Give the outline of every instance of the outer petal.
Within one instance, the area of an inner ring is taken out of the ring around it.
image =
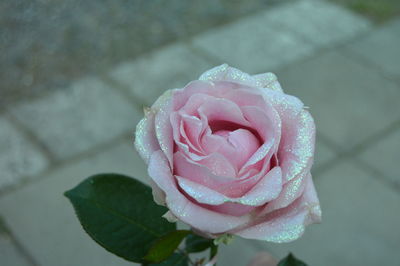
[[[199,78],[199,80],[208,81],[229,81],[246,85],[254,87],[262,87],[261,83],[250,75],[235,68],[231,67],[226,64],[225,64],[218,66],[211,69],[203,73]]]
[[[264,94],[267,100],[271,102],[280,115],[282,123],[282,133],[278,153],[279,165],[282,167],[284,182],[286,182],[294,178],[311,166],[313,161],[315,138],[315,125],[313,119],[309,113],[303,109],[303,103],[298,98],[268,89],[264,89]]]
[[[283,91],[279,82],[275,74],[269,72],[267,73],[266,73],[255,75],[253,77],[259,84],[260,82],[262,88],[267,88],[281,92],[283,92]]]
[[[303,233],[306,226],[312,223],[320,222],[321,218],[321,212],[319,203],[311,176],[309,176],[304,194],[292,204],[286,208],[271,213],[264,217],[264,222],[259,223],[248,227],[234,233],[245,238],[262,240],[279,243],[288,242],[292,241],[300,237]]]
[[[145,117],[136,125],[135,140],[134,145],[139,154],[147,164],[152,153],[158,150],[160,150],[160,146],[156,137],[155,132],[155,112],[148,108],[145,112]]]
[[[283,188],[279,196],[268,204],[261,212],[261,214],[265,214],[269,213],[278,209],[284,208],[288,206],[302,195],[304,191],[307,181],[310,175],[311,174],[307,171],[293,179],[284,184]]]
[[[217,213],[204,208],[191,202],[177,189],[175,181],[165,155],[160,150],[152,154],[149,164],[149,175],[166,195],[166,203],[171,212],[180,220],[204,232],[213,234],[226,232],[244,224],[250,221],[250,216],[246,216],[238,217]]]
[[[302,110],[297,116],[293,117],[295,121],[288,121],[289,118],[284,122],[285,124],[282,129],[282,133],[281,142],[278,153],[278,158],[281,166],[284,172],[284,180],[291,180],[312,166],[313,161],[315,140],[315,126],[314,121],[308,111]]]
[[[176,90],[167,90],[162,96],[161,95],[151,108],[156,111],[155,120],[155,134],[162,151],[164,152],[172,168],[173,166],[172,162],[173,152],[173,131],[172,126],[170,120],[170,116],[173,110],[173,95]]]

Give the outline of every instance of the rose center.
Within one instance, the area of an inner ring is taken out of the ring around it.
[[[226,157],[232,164],[236,166],[238,170],[242,167],[251,156],[256,152],[260,145],[258,138],[247,129],[238,129],[233,131],[221,130],[214,132],[214,134],[222,137],[223,141],[219,147],[217,151]]]

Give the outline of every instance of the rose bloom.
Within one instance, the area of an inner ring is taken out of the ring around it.
[[[321,215],[319,203],[310,172],[313,160],[315,137],[315,125],[311,116],[299,99],[284,93],[274,74],[268,73],[251,76],[225,64],[209,70],[200,76],[199,80],[193,81],[181,89],[168,90],[149,108],[145,109],[145,116],[139,123],[136,130],[135,147],[148,166],[148,171],[155,201],[169,209],[165,217],[182,221],[204,236],[215,238],[224,234],[238,235],[245,238],[264,240],[274,242],[288,242],[296,239],[302,235],[306,225],[320,221]]]

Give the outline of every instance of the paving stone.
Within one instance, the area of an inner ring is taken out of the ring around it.
[[[25,259],[21,253],[20,254],[9,237],[9,236],[0,233],[0,264],[3,266],[32,266],[32,264],[30,263]]]
[[[129,89],[131,93],[145,104],[149,105],[153,103],[165,90],[175,88],[181,88],[191,81],[196,79],[205,71],[213,66],[192,52],[183,44],[178,43],[169,46],[150,54],[141,57],[134,61],[122,64],[110,73],[111,77],[124,85]]]
[[[58,91],[46,97],[24,102],[9,110],[40,139],[57,158],[63,159],[84,151],[109,140],[131,129],[132,133],[139,118],[138,112],[134,109],[126,99],[119,95],[116,91],[97,79],[91,78],[86,78],[74,84],[70,89],[66,90]]]
[[[255,15],[239,20],[235,23],[211,30],[193,39],[193,45],[208,52],[216,58],[249,73],[272,71],[285,64],[310,54],[313,50],[313,46],[307,42],[290,30],[278,26],[268,18],[268,15],[274,12],[273,8]]]
[[[221,244],[219,249],[217,265],[226,266],[237,265],[244,266],[248,264],[251,260],[257,253],[257,249],[252,245],[250,240],[243,239],[236,237],[230,245]]]
[[[398,106],[398,100],[400,96],[400,91],[395,83],[385,79],[374,70],[351,59],[334,50],[325,53],[292,66],[277,73],[279,79],[287,93],[292,94],[300,98],[306,105],[310,107],[310,111],[315,119],[318,130],[325,136],[331,139],[344,150],[350,149],[367,138],[377,133],[400,117],[400,110]]]
[[[41,266],[67,266],[74,265],[79,266],[118,265],[134,265],[109,253],[94,242],[82,229],[71,205],[67,199],[63,196],[63,192],[77,185],[86,177],[97,173],[108,172],[120,173],[135,176],[142,181],[146,181],[147,177],[145,165],[133,149],[132,141],[123,141],[111,149],[100,154],[66,166],[51,173],[38,182],[32,183],[15,192],[11,193],[0,198],[0,214],[6,221],[15,236]]]
[[[400,130],[397,131],[388,136],[383,138],[375,143],[371,143],[370,148],[363,152],[360,156],[361,159],[382,172],[387,177],[391,179],[391,180],[400,184],[399,166],[400,150]]]
[[[8,186],[18,184],[24,177],[29,178],[35,176],[46,168],[48,164],[48,162],[44,155],[39,150],[39,149],[28,140],[7,120],[3,117],[0,117],[0,169],[1,173],[0,180],[0,190]]]
[[[315,152],[313,169],[315,169],[327,163],[331,160],[335,158],[336,154],[332,149],[322,142],[318,140],[318,133],[317,135],[317,139],[315,148]]]
[[[302,0],[276,7],[271,12],[267,14],[268,19],[278,24],[299,34],[309,41],[317,46],[326,45],[333,45],[338,42],[351,38],[356,35],[369,29],[371,23],[366,19],[343,8],[324,1],[308,0]]]
[[[321,203],[323,218],[322,224],[309,226],[303,237],[295,242],[284,244],[265,244],[261,242],[255,243],[261,249],[268,250],[281,259],[290,251],[310,265],[345,266],[362,265],[366,266],[385,265],[398,265],[398,259],[395,255],[400,244],[400,232],[398,228],[400,221],[400,194],[381,183],[378,179],[371,176],[347,162],[336,166],[328,171],[320,178],[315,180]]]
[[[387,73],[395,76],[400,77],[400,54],[399,50],[400,44],[400,19],[397,19],[374,31],[373,31],[368,35],[363,38],[356,41],[352,43],[349,47],[350,51],[357,53],[367,59],[371,61],[379,66]]]

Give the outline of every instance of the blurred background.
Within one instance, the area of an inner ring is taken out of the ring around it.
[[[211,67],[225,63],[250,73],[276,72],[285,92],[299,97],[309,107],[317,126],[317,147],[313,175],[323,210],[323,223],[309,227],[301,239],[293,243],[280,245],[237,239],[229,247],[222,247],[218,266],[245,265],[258,252],[267,250],[280,259],[290,251],[312,266],[398,265],[397,251],[400,244],[400,178],[398,163],[400,154],[400,0],[209,0],[195,1],[173,0],[168,1],[148,0],[87,1],[75,0],[2,0],[0,4],[0,266],[133,265],[99,248],[82,230],[70,204],[62,194],[90,175],[100,172],[116,172],[131,175],[147,183],[146,167],[134,150],[132,143],[134,129],[142,114],[142,106],[148,106],[166,89],[183,86]]]

